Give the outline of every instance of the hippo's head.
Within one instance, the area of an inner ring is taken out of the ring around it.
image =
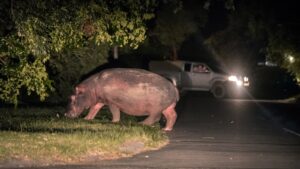
[[[77,86],[75,89],[75,94],[74,94],[70,97],[70,101],[67,112],[66,111],[65,116],[72,118],[78,117],[83,111],[85,109],[89,108],[91,104],[90,92],[83,86]]]

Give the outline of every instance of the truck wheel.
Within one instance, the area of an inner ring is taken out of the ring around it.
[[[215,98],[222,99],[220,98],[225,98],[226,94],[226,89],[224,84],[220,83],[215,83],[217,84],[214,84],[211,90],[211,91]]]

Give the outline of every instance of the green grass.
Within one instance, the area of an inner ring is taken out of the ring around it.
[[[168,142],[166,135],[162,132],[158,124],[153,127],[143,126],[138,124],[136,118],[126,116],[122,116],[122,122],[118,124],[110,123],[110,114],[107,110],[103,110],[93,121],[87,121],[81,118],[73,119],[68,119],[60,115],[64,109],[57,107],[55,108],[25,108],[13,109],[4,108],[0,109],[0,163],[6,163],[12,161],[26,161],[44,164],[51,163],[51,164],[60,163],[78,163],[93,160],[109,159],[132,155],[141,151],[159,148]],[[143,148],[131,146],[136,143]],[[131,145],[130,149],[126,149],[126,144]]]

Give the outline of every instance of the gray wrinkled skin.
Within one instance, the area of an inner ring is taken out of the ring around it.
[[[66,116],[71,118],[79,116],[84,109],[89,109],[89,112],[85,119],[89,120],[93,119],[99,110],[105,105],[109,106],[113,116],[113,122],[118,122],[120,119],[120,111],[135,116],[148,116],[142,123],[146,125],[151,125],[156,122],[161,118],[161,113],[165,116],[167,123],[164,130],[171,131],[176,120],[177,116],[175,109],[176,103],[179,98],[178,92],[175,86],[170,82],[164,78],[156,74],[140,69],[133,69],[117,68],[115,69],[109,69],[96,74],[81,83],[75,88],[75,92],[71,97],[69,107]]]

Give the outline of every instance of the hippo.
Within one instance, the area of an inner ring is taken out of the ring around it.
[[[177,115],[175,107],[179,99],[179,94],[177,89],[170,81],[159,75],[142,69],[122,68],[113,68],[111,69],[107,69],[93,75],[82,82],[75,87],[74,94],[70,97],[70,101],[67,112],[64,114],[68,117],[73,118],[77,117],[82,113],[84,109],[89,109],[89,113],[85,117],[86,120],[92,120],[103,106],[108,106],[110,111],[112,114],[112,122],[120,122],[120,111],[133,116],[148,116],[144,121],[140,122],[145,125],[151,125],[160,120],[162,113],[165,117],[166,121],[166,126],[162,129],[166,131],[171,131],[176,121]]]

